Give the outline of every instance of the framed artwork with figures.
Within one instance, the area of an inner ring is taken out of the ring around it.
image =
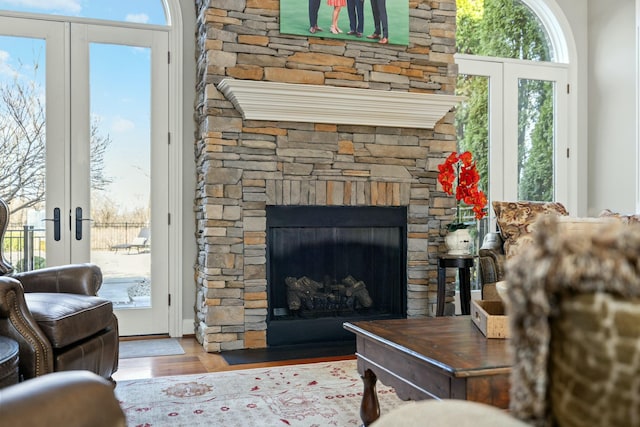
[[[359,41],[366,43],[401,45],[409,45],[409,0],[280,0],[280,33],[288,34]]]

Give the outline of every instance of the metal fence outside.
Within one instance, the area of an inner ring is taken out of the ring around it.
[[[3,240],[3,254],[6,260],[18,271],[27,271],[44,267],[46,263],[46,234],[44,228],[36,228],[32,226],[18,224],[9,226]],[[140,233],[142,229],[150,227],[148,223],[93,223],[91,231],[91,250],[110,250],[114,245],[132,242]]]
[[[149,229],[149,223],[92,223],[91,242],[91,250],[110,250],[114,245],[121,244],[130,243],[140,234],[143,229]]]

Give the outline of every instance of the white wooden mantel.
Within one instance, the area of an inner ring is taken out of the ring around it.
[[[225,79],[218,84],[218,88],[234,105],[241,113],[245,120],[285,121],[296,122],[341,124],[433,129],[436,123],[448,112],[464,99],[460,96],[338,87],[317,85],[283,83],[251,80]]]

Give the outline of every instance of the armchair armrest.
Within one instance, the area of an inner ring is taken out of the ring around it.
[[[36,377],[53,371],[53,350],[45,334],[40,328],[26,305],[23,288],[20,282],[12,277],[0,276],[0,334],[13,339],[19,343],[19,367],[20,375],[25,379]]]
[[[487,234],[483,240],[483,244],[479,250],[479,276],[482,287],[489,283],[494,283],[504,279],[504,270],[505,256],[503,246],[503,241],[499,233],[492,232]]]
[[[12,276],[21,282],[25,292],[38,292],[69,293],[95,296],[100,288],[102,283],[102,273],[100,269],[97,265],[89,263],[49,267],[21,273],[17,273]]]
[[[88,426],[97,427],[126,427],[126,420],[124,414],[114,394],[113,387],[108,381],[88,371],[69,371],[53,373],[15,385],[0,390],[0,409],[2,425],[19,427],[49,425],[53,426],[80,427]]]

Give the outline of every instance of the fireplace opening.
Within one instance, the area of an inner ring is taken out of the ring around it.
[[[353,335],[342,328],[342,322],[406,317],[406,242],[407,212],[405,207],[267,206],[267,261],[268,299],[267,344],[273,346],[353,340]]]

